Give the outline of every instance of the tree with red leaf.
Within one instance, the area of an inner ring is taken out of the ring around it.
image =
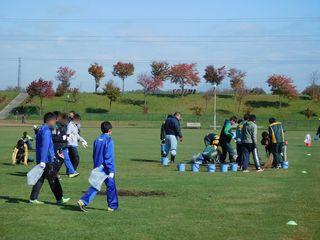
[[[169,64],[165,61],[153,61],[151,64],[151,73],[153,77],[154,78],[158,78],[162,81],[164,82],[165,81],[169,78],[169,72],[170,68]]]
[[[241,106],[242,102],[249,92],[245,86],[244,79],[246,75],[246,72],[240,70],[235,68],[230,68],[227,74],[230,79],[230,85],[234,92],[234,103],[235,107],[237,104],[235,103],[238,103],[237,111],[239,115],[239,113]]]
[[[45,81],[44,79],[40,78],[38,80],[34,80],[34,81],[30,83],[26,90],[30,98],[39,97],[40,101],[40,115],[42,114],[43,108],[43,99],[46,98],[52,98],[54,95],[53,82],[51,81]]]
[[[171,82],[180,85],[181,91],[182,93],[181,95],[182,97],[184,92],[185,86],[191,85],[189,86],[197,86],[200,81],[199,73],[198,72],[196,68],[196,64],[195,63],[191,64],[187,64],[185,63],[183,64],[177,64],[172,66],[169,71],[169,75]]]
[[[66,66],[64,67],[62,67],[62,66],[58,68],[57,73],[56,79],[67,89],[69,88],[71,83],[70,81],[75,77],[76,71]]]
[[[282,99],[285,98],[295,98],[299,95],[294,84],[293,86],[293,81],[290,77],[283,75],[279,75],[273,74],[275,75],[270,76],[267,81],[268,84],[271,89],[272,94],[280,96],[279,97],[279,108],[283,107],[282,106]]]
[[[212,84],[214,89],[214,130],[216,130],[216,112],[217,86],[220,85],[226,76],[227,72],[225,68],[225,66],[219,67],[221,68],[216,68],[212,65],[208,65],[205,69],[205,73],[204,76],[203,76],[206,81],[207,82]]]
[[[147,113],[147,95],[159,89],[163,85],[163,81],[159,78],[155,78],[145,73],[143,73],[138,76],[138,78],[137,83],[143,87],[144,101],[144,112]]]
[[[310,78],[310,85],[306,87],[302,94],[305,94],[310,96],[312,100],[316,101],[320,101],[320,85],[318,84],[317,84],[320,79],[320,73],[319,71],[315,71],[311,73]]]
[[[219,67],[221,68],[216,68],[212,65],[208,65],[205,69],[205,75],[203,76],[206,81],[207,82],[212,84],[216,86],[220,85],[222,81],[223,81],[226,76],[227,72],[225,68],[225,66]]]
[[[113,66],[113,70],[112,74],[115,76],[120,77],[118,78],[122,79],[122,95],[124,92],[124,80],[128,77],[132,75],[133,75],[134,71],[134,65],[131,63],[118,62],[114,65]]]
[[[91,65],[88,69],[89,74],[93,76],[95,80],[95,93],[97,93],[98,87],[99,89],[101,79],[105,77],[105,73],[103,69],[103,66],[98,64],[99,63],[93,63],[95,64],[91,64]]]

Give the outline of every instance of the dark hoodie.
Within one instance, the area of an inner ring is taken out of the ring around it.
[[[165,122],[164,128],[165,130],[166,135],[174,135],[181,138],[182,136],[180,124],[179,120],[174,116],[170,115],[169,115]]]

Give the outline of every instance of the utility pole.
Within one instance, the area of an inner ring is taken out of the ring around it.
[[[19,57],[18,60],[18,76],[17,87],[20,92],[21,88],[21,57]]]
[[[217,85],[218,84],[214,83],[214,131],[218,130],[217,129],[216,116],[216,93]]]

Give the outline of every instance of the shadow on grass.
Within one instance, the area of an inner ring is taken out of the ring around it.
[[[85,109],[86,113],[108,113],[109,111],[105,109],[101,108],[95,108],[89,107]]]
[[[128,104],[136,106],[141,106],[145,103],[144,102],[143,100],[136,100],[128,98],[124,99],[123,98],[120,102],[124,104]]]
[[[224,115],[228,115],[232,114],[232,112],[228,110],[222,109],[217,109],[217,113],[220,114]]]
[[[164,197],[168,195],[166,192],[160,191],[149,191],[133,190],[129,190],[121,189],[119,190],[118,191],[118,196],[127,197]],[[103,190],[99,192],[98,195],[106,195],[106,192]]]
[[[13,173],[9,173],[9,175],[22,177],[26,177],[27,176],[27,172],[15,172]]]
[[[245,104],[247,106],[249,106],[254,108],[269,107],[279,108],[280,102],[278,101],[273,102],[269,101],[257,101],[253,100],[251,101],[246,101]],[[288,103],[282,102],[282,107],[288,107],[289,105]]]
[[[181,97],[181,95],[175,94],[151,94],[151,96],[159,97],[164,98],[176,98]]]
[[[226,99],[232,99],[233,97],[233,95],[221,94],[217,94],[218,99],[219,98]]]
[[[139,162],[155,163],[160,163],[160,160],[148,159],[144,159],[134,158],[129,159],[132,161]]]
[[[11,197],[9,196],[0,196],[0,199],[5,200],[7,204],[8,203],[21,203],[19,202],[25,203],[29,203],[29,201],[25,199]]]
[[[9,163],[2,163],[2,165],[9,166],[15,166],[13,164]]]

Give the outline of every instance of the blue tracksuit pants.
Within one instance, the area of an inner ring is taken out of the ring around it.
[[[68,149],[66,148],[67,149],[63,149],[62,151],[64,158],[64,162],[66,167],[69,174],[74,174],[76,172],[71,162],[69,155]]]
[[[106,188],[106,192],[108,207],[109,207],[113,209],[117,209],[118,207],[118,199],[116,186],[114,177],[113,179],[111,179],[107,178],[105,181]],[[84,194],[81,198],[81,199],[87,207],[94,198],[98,192],[99,191],[91,186],[89,188]]]

